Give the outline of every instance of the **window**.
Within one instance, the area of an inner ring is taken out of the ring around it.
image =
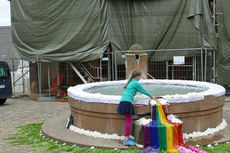
[[[0,65],[0,78],[4,77],[8,77],[8,67],[5,65]]]

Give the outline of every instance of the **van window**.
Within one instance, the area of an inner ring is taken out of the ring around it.
[[[1,65],[0,63],[0,78],[4,77],[8,77],[8,67],[5,65]]]

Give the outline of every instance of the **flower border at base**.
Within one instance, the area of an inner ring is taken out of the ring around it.
[[[69,129],[69,130],[79,134],[81,134],[94,137],[97,138],[111,139],[116,140],[124,140],[125,137],[124,136],[120,136],[116,134],[103,134],[97,131],[92,131],[79,128],[73,125],[71,125]],[[221,123],[215,128],[209,128],[205,131],[204,132],[194,131],[194,132],[189,134],[183,133],[183,136],[184,140],[188,140],[192,138],[198,138],[214,134],[225,129],[227,127],[227,123],[225,119],[223,119]],[[150,120],[145,119],[147,120],[143,123],[147,124]],[[141,121],[139,124],[142,123]]]
[[[186,142],[186,140],[188,141],[190,139],[205,137],[206,136],[215,134],[220,131],[224,130],[228,125],[225,119],[222,119],[222,122],[215,128],[209,128],[206,130],[202,132],[198,131],[194,131],[194,132],[189,134],[183,133],[183,138]]]

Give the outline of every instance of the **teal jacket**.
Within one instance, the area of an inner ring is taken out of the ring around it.
[[[127,101],[132,103],[135,95],[136,95],[137,92],[139,92],[148,96],[151,98],[152,96],[152,94],[144,89],[138,81],[134,78],[133,78],[128,85],[123,94],[121,99],[119,100],[122,101]]]

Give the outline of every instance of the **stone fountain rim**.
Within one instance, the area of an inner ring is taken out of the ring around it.
[[[225,88],[217,84],[210,83],[206,82],[182,80],[162,80],[158,79],[154,80],[152,79],[148,79],[146,80],[140,80],[140,83],[147,83],[155,84],[176,85],[184,85],[193,86],[204,89],[205,91],[197,93],[192,93],[177,95],[179,94],[171,95],[167,95],[162,97],[167,100],[168,100],[169,103],[176,103],[187,102],[204,100],[205,96],[212,96],[219,97],[225,94],[226,91]],[[124,85],[127,81],[128,80],[121,80],[117,81],[111,81],[99,82],[83,84],[77,85],[73,87],[68,88],[68,96],[76,100],[80,100],[86,102],[100,103],[119,104],[121,96],[110,95],[106,95],[94,93],[90,93],[86,92],[87,89],[98,86],[120,85]],[[149,99],[147,98],[142,98],[138,97],[134,99],[134,104],[143,104],[148,105],[149,103]]]

